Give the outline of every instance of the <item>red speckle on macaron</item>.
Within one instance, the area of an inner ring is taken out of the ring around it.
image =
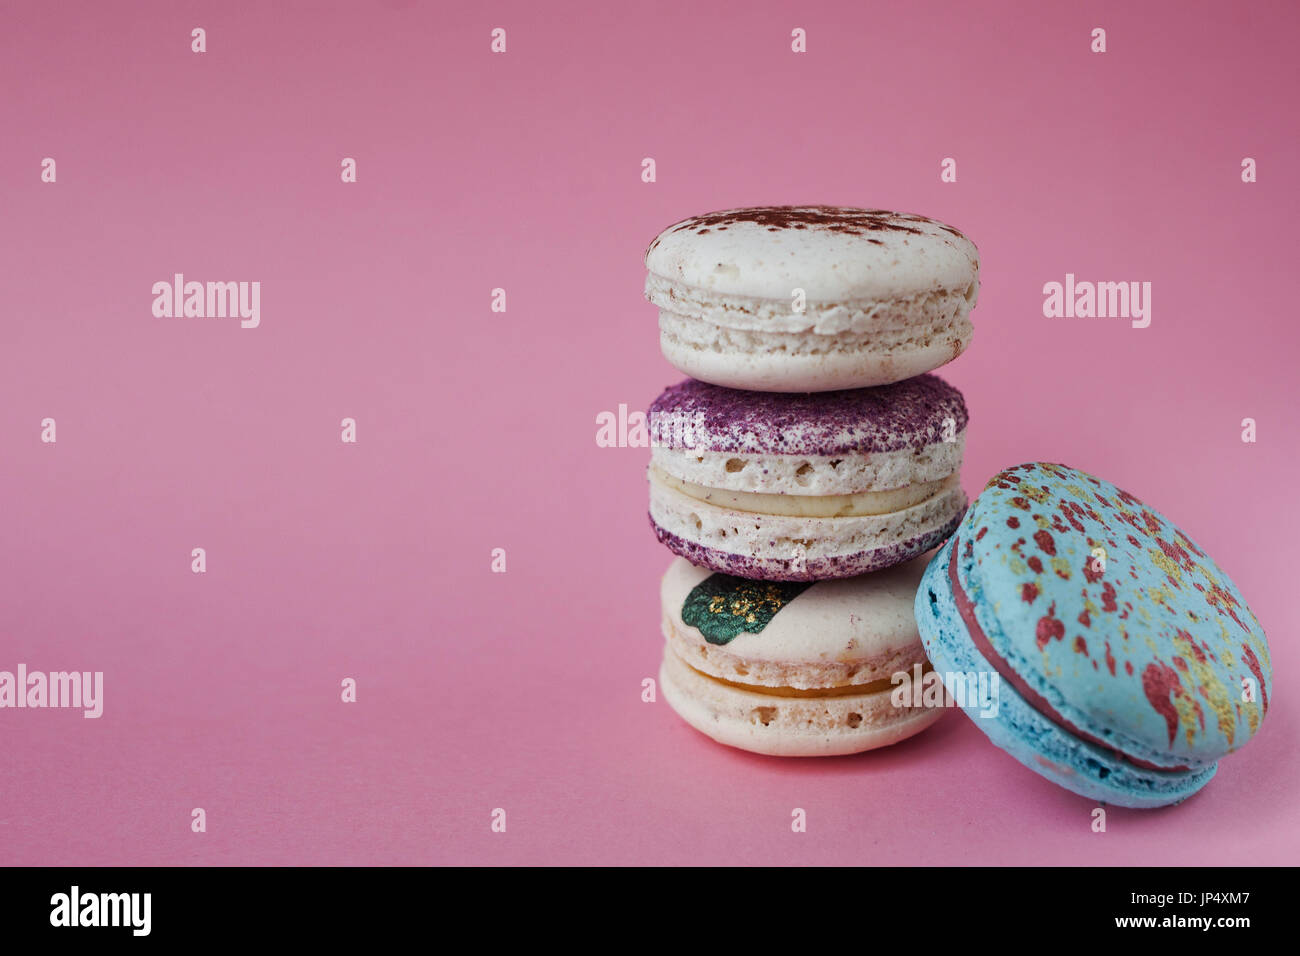
[[[1116,591],[1111,583],[1108,580],[1103,587],[1102,598],[1102,602],[1103,610],[1107,612],[1114,612],[1118,611],[1118,606],[1116,602]]]
[[[1052,639],[1063,640],[1065,630],[1063,622],[1055,618],[1055,603],[1053,602],[1048,610],[1048,614],[1039,619],[1036,629],[1036,638],[1037,646],[1042,650]]]
[[[1166,556],[1178,564],[1185,570],[1191,570],[1195,565],[1187,551],[1179,545],[1168,542],[1157,535],[1156,542]]]
[[[1169,743],[1172,747],[1178,724],[1178,716],[1171,697],[1181,697],[1183,693],[1181,682],[1176,671],[1164,663],[1157,661],[1147,665],[1143,672],[1142,681],[1144,694],[1153,709],[1165,719]]]
[[[1045,553],[1050,556],[1056,556],[1055,542],[1051,534],[1045,530],[1041,529],[1034,533],[1033,537],[1039,548]]]
[[[1245,661],[1255,678],[1260,692],[1262,709],[1266,715],[1269,705],[1266,684],[1259,661],[1249,644],[1242,643],[1241,648]]]
[[[1088,555],[1084,559],[1082,571],[1086,580],[1090,584],[1095,583],[1104,576],[1101,563],[1092,556]]]
[[[1085,532],[1085,527],[1077,518],[1070,508],[1070,503],[1065,501],[1061,501],[1060,506],[1062,512],[1073,528],[1077,531],[1081,533]],[[1080,507],[1079,513],[1084,513]]]
[[[1195,546],[1195,545],[1181,530],[1175,529],[1175,535],[1182,541],[1186,548],[1196,555],[1204,557],[1204,553]]]

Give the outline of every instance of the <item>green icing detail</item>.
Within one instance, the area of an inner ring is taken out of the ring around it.
[[[810,586],[812,582],[772,582],[754,581],[716,572],[705,579],[690,592],[682,606],[681,617],[684,623],[697,628],[709,644],[725,645],[742,633],[758,634],[764,629],[778,611]]]

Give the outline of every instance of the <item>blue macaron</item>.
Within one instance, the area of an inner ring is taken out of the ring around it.
[[[914,610],[926,653],[958,703],[993,742],[1029,768],[1069,790],[1101,802],[1130,807],[1160,807],[1187,799],[1214,777],[1219,758],[1240,747],[1257,732],[1270,703],[1271,669],[1265,633],[1234,583],[1199,546],[1161,514],[1107,481],[1062,465],[1032,462],[999,472],[972,504],[954,536],[934,555],[922,579]],[[996,701],[964,699],[975,675],[995,676]]]

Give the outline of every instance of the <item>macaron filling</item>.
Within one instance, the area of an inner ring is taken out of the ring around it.
[[[864,491],[890,490],[927,482],[939,481],[959,471],[964,456],[965,430],[957,430],[950,441],[927,442],[918,447],[908,446],[888,451],[853,452],[833,454],[779,454],[651,446],[651,463],[672,476],[706,487],[771,494],[820,495],[853,494]]]
[[[848,684],[831,687],[813,688],[799,688],[788,686],[772,686],[746,683],[735,681],[709,674],[692,666],[686,661],[681,662],[701,677],[720,684],[754,693],[787,698],[830,698],[866,695],[891,691],[894,685],[890,679],[882,679],[863,684]],[[929,669],[928,662],[923,667]]]
[[[960,287],[921,291],[909,295],[806,302],[803,311],[792,310],[789,295],[774,299],[721,294],[713,290],[696,287],[650,272],[645,285],[645,298],[664,312],[681,322],[694,320],[736,330],[776,333],[812,332],[822,336],[853,334],[861,336],[864,346],[882,333],[900,334],[921,324],[928,328],[946,327],[961,319],[975,305],[979,284],[972,278]]]
[[[801,495],[786,493],[768,493],[711,487],[678,478],[652,465],[650,471],[652,478],[694,499],[732,510],[758,514],[829,518],[891,514],[912,507],[949,490],[957,480],[956,474],[939,480],[885,490],[870,490],[847,494],[819,495]]]
[[[977,618],[974,605],[961,583],[957,563],[960,542],[956,541],[952,547],[948,565],[948,575],[954,602],[972,643],[980,655],[1017,691],[1027,704],[1043,717],[1073,736],[1117,756],[1141,769],[1173,773],[1188,772],[1191,768],[1187,766],[1162,766],[1137,758],[1082,730],[1063,716],[1022,678],[995,649]]]

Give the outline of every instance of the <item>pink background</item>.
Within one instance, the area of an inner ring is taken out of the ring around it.
[[[0,14],[0,232],[6,313],[0,321],[0,668],[104,670],[105,715],[97,722],[65,710],[0,710],[0,862],[29,864],[404,863],[1275,863],[1298,861],[1294,467],[1296,463],[1294,261],[1298,217],[1293,4],[1088,3],[1072,13],[1037,3],[603,4],[168,3],[6,3]],[[1111,811],[1106,835],[1091,833],[1090,804],[1021,769],[956,713],[910,743],[859,757],[794,763],[718,747],[639,694],[660,659],[656,581],[669,560],[646,526],[645,448],[598,449],[594,416],[624,403],[639,409],[679,377],[658,354],[655,311],[641,299],[643,249],[664,225],[696,212],[747,204],[807,202],[885,206],[937,216],[968,232],[983,256],[974,345],[942,374],[964,391],[972,416],[964,483],[972,493],[999,467],[1034,459],[1063,461],[1109,478],[1173,516],[1232,573],[1272,638],[1276,702],[1260,734],[1189,804],[1160,812]],[[1042,285],[1069,272],[1083,279],[1152,281],[1154,321],[1044,319]],[[153,318],[151,285],[179,270],[194,280],[261,280],[262,321]],[[359,444],[339,442],[342,417],[358,419]],[[1092,27],[1107,28],[1109,53],[1088,52]],[[490,574],[491,548],[508,549],[508,574]],[[508,29],[508,54],[488,52],[494,26]],[[339,182],[343,156],[358,159],[359,183]],[[1240,182],[1242,157],[1258,159],[1259,183]],[[190,573],[191,548],[207,548],[208,573]],[[190,53],[192,27],[208,30],[208,53]],[[944,156],[958,159],[958,183],[939,182]],[[357,704],[339,702],[343,677],[359,681]],[[791,808],[808,811],[808,833],[790,833]],[[789,52],[794,26],[808,30],[808,53]],[[38,440],[45,416],[57,418],[58,444]],[[208,833],[190,833],[191,808],[207,810]],[[489,831],[492,808],[507,808],[507,833]],[[57,159],[58,183],[39,181],[44,156]],[[508,313],[488,309],[495,286],[507,288]],[[1258,420],[1258,444],[1239,441],[1246,416]],[[658,161],[658,182],[639,181],[644,156]]]

